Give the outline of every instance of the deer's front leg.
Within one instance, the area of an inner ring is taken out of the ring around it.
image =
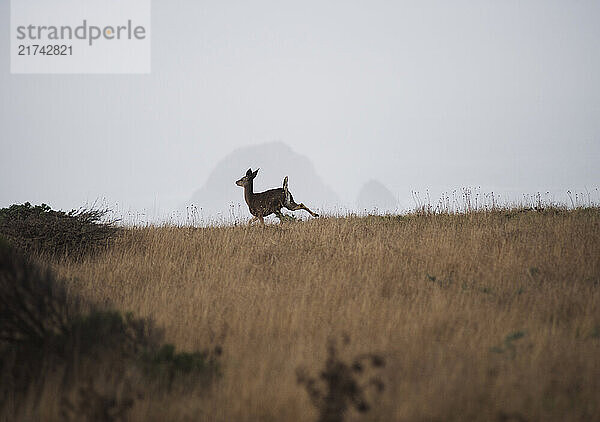
[[[257,219],[258,221],[258,217],[254,216],[249,220],[248,225],[252,225],[252,223],[256,221]]]
[[[281,225],[283,222],[285,217],[284,216],[281,212],[282,211],[276,211],[274,212],[277,218],[279,219]]]

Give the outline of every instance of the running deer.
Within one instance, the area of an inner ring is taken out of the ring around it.
[[[259,169],[253,171],[248,169],[245,176],[236,181],[236,185],[244,187],[244,194],[245,200],[253,217],[249,222],[251,225],[254,221],[259,220],[263,226],[265,217],[274,213],[282,223],[284,217],[280,210],[284,207],[291,211],[303,209],[310,213],[314,217],[318,217],[319,215],[310,210],[303,203],[296,204],[291,193],[288,189],[288,177],[286,176],[283,181],[283,187],[269,190],[258,193],[253,192],[253,181],[257,174]]]

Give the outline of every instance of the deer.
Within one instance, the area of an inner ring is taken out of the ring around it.
[[[277,216],[282,224],[284,217],[280,210],[284,207],[291,211],[303,209],[307,211],[312,217],[319,217],[319,214],[313,212],[302,203],[298,204],[295,202],[291,193],[288,189],[288,178],[286,175],[283,181],[283,187],[268,190],[263,192],[255,193],[253,190],[253,181],[256,177],[259,169],[253,171],[250,167],[244,176],[240,179],[236,181],[236,184],[244,188],[244,197],[250,212],[253,216],[248,223],[251,224],[258,220],[264,227],[264,217],[273,214]]]

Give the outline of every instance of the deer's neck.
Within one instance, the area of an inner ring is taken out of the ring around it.
[[[253,181],[250,181],[244,188],[244,195],[246,203],[250,206],[252,200],[254,195],[253,188]]]

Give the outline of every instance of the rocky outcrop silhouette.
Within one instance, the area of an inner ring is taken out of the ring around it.
[[[236,149],[221,160],[210,174],[203,186],[194,193],[189,203],[201,209],[202,216],[208,218],[220,215],[226,217],[232,213],[236,216],[250,216],[244,200],[243,189],[236,185],[235,181],[242,177],[248,168],[261,168],[254,182],[254,191],[258,192],[282,186],[283,178],[289,176],[289,189],[298,203],[302,202],[307,206],[317,212],[333,208],[339,204],[339,198],[322,180],[317,174],[313,165],[307,157],[295,152],[288,146],[282,142],[270,142]],[[293,215],[300,215],[304,211],[296,211]]]
[[[369,180],[360,190],[357,199],[356,204],[359,212],[393,212],[397,210],[398,206],[398,201],[389,189],[388,189],[381,183],[375,180]]]

